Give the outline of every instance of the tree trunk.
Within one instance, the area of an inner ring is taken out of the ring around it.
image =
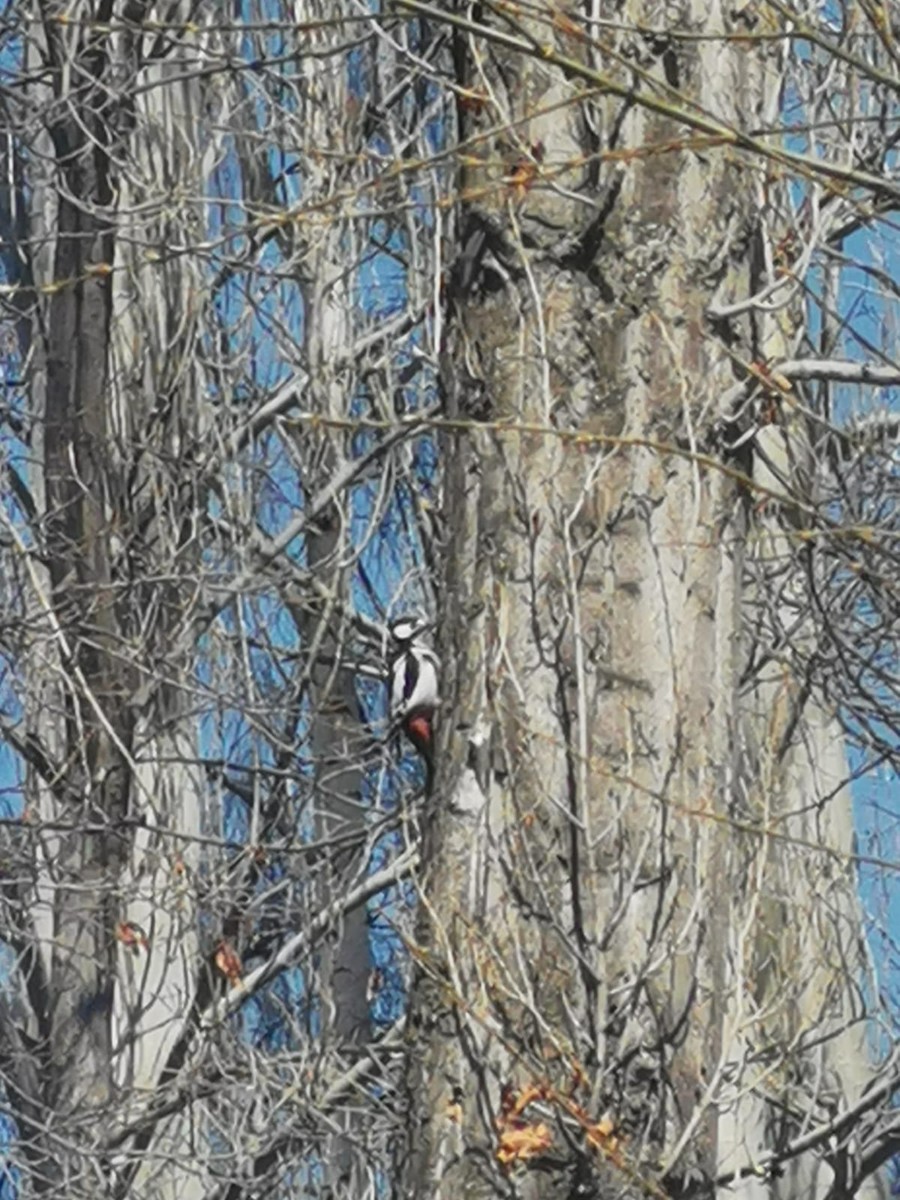
[[[176,652],[177,633],[194,585],[182,589],[167,566],[186,552],[195,497],[166,466],[202,422],[195,379],[177,375],[193,337],[190,271],[183,260],[165,267],[165,287],[145,248],[167,238],[151,199],[178,179],[187,192],[191,171],[199,191],[211,165],[187,134],[201,98],[198,79],[168,86],[167,74],[182,74],[177,60],[149,65],[152,36],[136,32],[146,10],[134,5],[109,27],[102,4],[70,34],[49,9],[46,48],[58,101],[32,206],[34,236],[48,230],[54,250],[37,254],[28,264],[42,306],[34,323],[32,395],[38,415],[38,467],[31,484],[39,512],[45,512],[46,580],[34,565],[36,622],[30,681],[34,734],[49,755],[54,781],[34,775],[29,786],[49,831],[40,838],[33,894],[25,896],[27,940],[39,949],[26,982],[32,1005],[29,1021],[46,1043],[46,1067],[32,1100],[36,1123],[19,1129],[38,1191],[44,1179],[66,1179],[67,1195],[97,1188],[85,1181],[86,1155],[145,1107],[190,1012],[199,967],[195,886],[205,786],[194,765],[199,750],[180,690],[191,669],[190,657]],[[184,1169],[162,1147],[163,1170],[145,1162],[143,1195],[191,1195]],[[63,1153],[41,1127],[48,1115],[70,1149]],[[163,574],[165,588],[144,583]],[[132,173],[118,175],[125,159]]]
[[[773,686],[748,670],[757,518],[731,468],[710,454],[736,361],[755,353],[757,326],[715,331],[705,317],[713,289],[724,305],[754,290],[760,168],[694,140],[680,122],[631,102],[629,82],[665,99],[668,84],[738,130],[767,107],[766,54],[719,38],[728,22],[716,5],[633,5],[622,7],[601,64],[624,98],[591,96],[549,59],[555,54],[596,67],[558,5],[553,22],[510,15],[500,31],[551,49],[530,56],[457,33],[457,85],[470,97],[460,135],[472,139],[462,177],[456,265],[451,273],[448,360],[466,365],[485,400],[477,411],[458,382],[447,402],[469,425],[447,441],[446,513],[451,533],[444,584],[448,707],[457,718],[447,731],[421,906],[407,1196],[710,1195],[725,1172],[746,1171],[739,1194],[774,1195],[781,1185],[756,1178],[754,1165],[779,1128],[795,1132],[839,1097],[855,1099],[868,1078],[862,1048],[860,924],[850,875],[837,869],[828,883],[828,920],[811,917],[829,850],[850,851],[851,829],[839,741],[826,711],[783,673]],[[831,1172],[814,1155],[795,1161],[786,1195],[826,1195]],[[640,37],[640,26],[688,28],[708,41]],[[800,868],[814,814],[819,813],[813,861]],[[778,719],[778,704],[794,705],[790,721]]]

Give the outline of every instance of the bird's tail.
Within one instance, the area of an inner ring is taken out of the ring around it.
[[[435,762],[432,744],[430,742],[425,751],[420,751],[425,767],[425,796],[428,797],[432,794],[435,776]]]

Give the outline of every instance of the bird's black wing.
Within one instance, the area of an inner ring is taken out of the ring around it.
[[[404,670],[404,699],[408,699],[412,696],[419,678],[420,670],[420,665],[418,656],[413,653],[407,652]]]

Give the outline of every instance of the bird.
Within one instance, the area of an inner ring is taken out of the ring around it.
[[[423,761],[426,773],[425,792],[430,795],[434,779],[434,718],[440,703],[439,682],[440,663],[438,657],[422,638],[431,627],[430,623],[417,616],[403,616],[392,622],[389,629],[396,648],[390,664],[391,716],[395,726],[401,728]]]

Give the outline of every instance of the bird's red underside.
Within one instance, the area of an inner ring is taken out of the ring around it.
[[[421,715],[410,718],[407,723],[407,730],[409,735],[412,740],[427,743],[431,740],[431,730],[430,723],[427,717]]]

